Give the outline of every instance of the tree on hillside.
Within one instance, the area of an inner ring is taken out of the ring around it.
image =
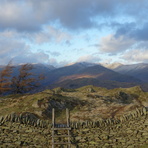
[[[25,93],[32,90],[33,89],[38,86],[39,86],[38,80],[39,81],[41,78],[40,77],[36,78],[34,74],[30,71],[34,69],[33,65],[29,64],[25,64],[21,65],[21,66],[19,70],[19,74],[18,75],[13,77],[12,80],[12,91],[15,93]]]
[[[9,91],[11,88],[11,79],[12,69],[14,68],[11,64],[11,62],[10,62],[6,65],[8,66],[4,66],[6,67],[0,71],[0,95],[4,93],[5,92]]]

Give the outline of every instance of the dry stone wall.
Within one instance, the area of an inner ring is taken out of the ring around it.
[[[83,147],[90,148],[138,148],[144,145],[148,144],[148,113],[146,108],[142,108],[136,110],[128,115],[123,116],[119,119],[113,119],[101,120],[94,122],[87,121],[85,122],[71,123],[72,130],[71,131],[71,138],[72,148],[85,148]],[[41,120],[27,116],[11,114],[4,117],[0,117],[0,147],[17,148],[23,147],[36,148],[42,148],[51,147],[51,123],[48,121]],[[62,131],[56,134],[65,134],[67,131]],[[62,141],[64,139],[58,138],[54,140]],[[63,147],[57,144],[56,148]],[[62,146],[65,147],[67,146]]]

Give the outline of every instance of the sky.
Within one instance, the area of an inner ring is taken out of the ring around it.
[[[0,65],[7,64],[11,59],[14,64],[27,63],[40,63],[53,65],[58,67],[77,62],[104,63],[112,63],[116,62],[125,64],[144,63],[148,63],[148,0],[0,0]]]

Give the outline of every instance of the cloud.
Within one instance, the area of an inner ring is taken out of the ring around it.
[[[110,57],[114,55],[125,54],[124,58],[126,59],[126,54],[135,50],[138,54],[138,51],[143,51],[146,55],[146,51],[148,48],[148,14],[148,4],[147,0],[141,0],[143,1],[135,0],[74,0],[43,0],[39,1],[35,0],[0,0],[0,58],[1,63],[5,63],[11,59],[16,59],[17,62],[29,61],[32,62],[52,62],[50,55],[55,57],[61,55],[55,48],[55,52],[49,52],[49,55],[43,51],[44,52],[35,52],[31,51],[31,47],[34,47],[40,49],[44,48],[48,49],[47,45],[51,44],[52,48],[62,45],[63,49],[59,49],[61,53],[69,46],[69,50],[76,49],[79,44],[79,49],[84,48],[84,40],[95,48],[97,48],[104,53],[110,54]],[[83,61],[94,62],[100,59],[96,56],[92,55],[85,55],[77,60]],[[111,34],[105,36],[101,39],[100,43],[95,44],[92,40],[97,37],[97,33],[103,34],[108,31],[109,29]],[[79,33],[86,34],[86,36],[79,38]],[[96,33],[96,36],[91,37],[89,36]],[[60,63],[67,63],[67,61],[64,61]],[[95,31],[90,29],[95,28]],[[58,64],[57,61],[53,62]],[[104,31],[103,29],[107,29]],[[141,59],[137,57],[137,59]]]
[[[61,53],[55,51],[55,52],[48,51],[47,52],[51,54],[49,55],[56,56],[57,57],[61,55]]]
[[[29,40],[35,43],[36,44],[52,43],[50,42],[54,43],[60,43],[65,42],[65,44],[69,44],[68,43],[70,44],[70,41],[72,37],[70,34],[64,31],[62,31],[54,27],[50,26],[46,26],[44,29],[38,32],[30,33],[32,34],[27,33],[23,34],[24,33],[20,33],[22,34],[22,37],[26,37]]]
[[[7,62],[7,63],[12,59],[16,57],[18,55],[22,57],[23,57],[24,54],[28,54],[29,51],[28,50],[29,47],[22,42],[14,40],[9,41],[11,40],[0,39],[0,61],[3,65],[4,64]]]
[[[2,56],[11,55],[13,58],[13,54],[17,54],[15,53],[22,54],[22,56],[25,52],[28,53],[28,48],[30,48],[21,41],[18,41],[14,39],[15,40],[11,39],[11,40],[4,38],[0,38],[0,55]]]
[[[110,35],[103,37],[100,42],[100,46],[99,47],[100,51],[112,54],[116,54],[127,50],[128,49],[132,47],[132,45],[136,42],[132,39],[128,38],[124,36],[115,37],[114,35],[110,34]]]
[[[40,20],[34,15],[32,7],[29,3],[17,0],[12,1],[10,0],[4,1],[6,0],[2,0],[0,3],[0,22],[0,28],[3,29],[9,28],[10,29],[16,29],[20,31],[32,31],[39,30],[40,28]]]
[[[46,32],[40,32],[33,34],[29,35],[30,40],[31,40],[35,41],[33,42],[37,44],[42,44],[50,42],[52,38],[52,36]]]
[[[14,63],[26,63],[26,61],[32,63],[47,63],[49,59],[49,55],[48,55],[43,52],[35,52],[35,53],[30,50],[30,46],[28,45],[24,42],[20,40],[15,39],[12,35],[7,32],[8,33],[4,33],[6,34],[4,35],[8,37],[0,37],[0,62],[1,64],[5,64],[9,62],[11,60],[13,60]]]
[[[78,58],[77,62],[83,62],[94,63],[98,63],[100,60],[100,58],[96,56],[92,55],[87,55],[83,56],[80,56],[82,57]]]
[[[0,33],[0,63],[2,64],[6,64],[11,60],[13,60],[13,63],[25,63],[26,61],[32,63],[46,63],[50,64],[50,59],[52,56],[57,57],[61,55],[61,53],[57,51],[54,51],[46,50],[46,54],[40,47],[40,50],[37,52],[33,52],[31,48],[31,47],[33,44],[32,43],[40,44],[39,45],[44,43],[55,42],[55,43],[60,42],[58,43],[63,42],[64,44],[68,44],[64,42],[70,42],[70,36],[67,34],[66,33],[54,28],[53,27],[51,32],[49,28],[48,29],[48,30],[37,32],[39,33],[35,33],[35,32],[30,34],[28,33],[21,33],[17,31],[13,30],[8,30],[1,32]],[[65,62],[64,61],[59,63],[61,65],[68,62],[67,61]],[[57,63],[56,63],[57,66],[59,64]],[[31,45],[30,43],[31,41]]]
[[[136,0],[110,0],[111,1],[105,0],[78,0],[73,0],[69,1],[69,0],[58,1],[54,0],[55,1],[50,1],[50,5],[53,7],[52,12],[54,19],[58,19],[59,21],[64,27],[72,29],[85,29],[94,27],[98,27],[98,25],[103,22],[107,23],[109,19],[110,20],[117,20],[117,18],[122,17],[124,16],[125,18],[130,17],[134,19],[136,21],[142,18],[141,16],[143,16],[147,14],[148,9],[148,4],[145,0],[141,2],[142,1]],[[137,12],[137,10],[141,10]]]
[[[143,29],[134,29],[134,27],[130,29],[130,26],[129,29],[129,33],[128,30],[125,26],[125,28],[120,29],[120,32],[119,29],[115,35],[109,35],[102,38],[100,44],[97,48],[99,48],[99,50],[105,53],[111,54],[110,55],[110,57],[114,55],[116,55],[120,56],[120,58],[127,62],[148,62],[148,41],[144,39],[145,35],[140,36],[138,32],[139,31],[141,35],[141,32],[142,32],[145,34],[143,31],[140,31]],[[147,32],[146,29],[145,31]]]
[[[12,59],[12,61],[14,64],[23,63],[48,63],[49,61],[49,57],[47,54],[43,53],[39,53],[41,52],[37,53],[31,53],[27,55],[23,55],[23,56],[16,54],[18,55],[14,55],[16,56]]]
[[[140,63],[144,62],[148,62],[148,49],[135,49],[137,50],[132,50],[128,51],[125,53],[124,54],[121,58],[122,58],[127,61],[130,62],[142,62]]]
[[[49,26],[47,27],[48,31],[48,32],[52,37],[54,39],[56,43],[59,43],[63,41],[70,42],[70,39],[73,37],[71,35],[65,32],[55,28],[51,26]]]
[[[134,22],[130,23],[121,24],[119,25],[118,23],[118,28],[115,35],[116,36],[118,37],[123,35],[128,37],[131,38],[136,39],[134,40],[144,41],[148,41],[148,22],[140,23],[141,24],[133,23]]]
[[[137,0],[109,0],[111,1],[105,0],[70,0],[72,1],[66,0],[61,1],[57,0],[44,0],[40,1],[32,0],[27,1],[23,0],[0,0],[0,27],[2,29],[10,28],[11,29],[15,29],[19,31],[27,31],[29,32],[41,30],[43,26],[49,24],[58,23],[64,27],[70,29],[86,29],[94,27],[98,27],[99,22],[102,20],[107,23],[106,19],[112,20],[117,18],[124,14],[127,17],[131,17],[135,19],[135,20],[139,20],[143,21],[147,19],[148,3],[146,0],[141,1]],[[142,17],[145,16],[145,18]]]
[[[138,40],[141,40],[148,41],[148,22],[146,23],[139,29],[137,29],[137,30],[132,32],[132,35],[136,37],[135,38]]]
[[[11,31],[5,30],[7,31],[0,32],[0,62],[3,66],[3,64],[7,64],[11,59],[14,64],[25,63],[44,63],[54,65],[58,67],[61,66],[68,64],[68,61],[59,61],[59,63],[56,59],[52,58],[52,56],[57,57],[61,55],[61,53],[60,52],[47,50],[46,53],[41,49],[37,52],[35,52],[31,51],[31,48],[29,43],[28,45],[25,39],[29,35],[25,33],[21,33],[21,34],[16,31]],[[29,36],[29,39],[30,41],[32,36]],[[60,41],[61,43],[62,41],[62,37]],[[46,41],[42,41],[43,44]],[[34,35],[35,37],[35,32]],[[64,38],[63,39],[64,41]]]
[[[65,60],[61,61],[56,61],[58,60],[54,58],[50,58],[49,60],[49,64],[54,65],[54,67],[61,67],[65,66],[69,64],[69,62]]]

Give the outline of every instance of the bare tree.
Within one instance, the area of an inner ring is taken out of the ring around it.
[[[38,77],[37,79],[35,76],[32,72],[29,72],[34,69],[33,65],[26,63],[28,64],[25,64],[20,67],[18,76],[14,76],[12,79],[12,91],[15,93],[25,93],[32,90],[33,89],[38,86],[39,86],[38,80],[41,78]]]
[[[11,75],[14,67],[11,65],[11,60],[5,67],[5,68],[0,71],[0,94],[4,94],[2,93],[9,91],[11,88]]]

